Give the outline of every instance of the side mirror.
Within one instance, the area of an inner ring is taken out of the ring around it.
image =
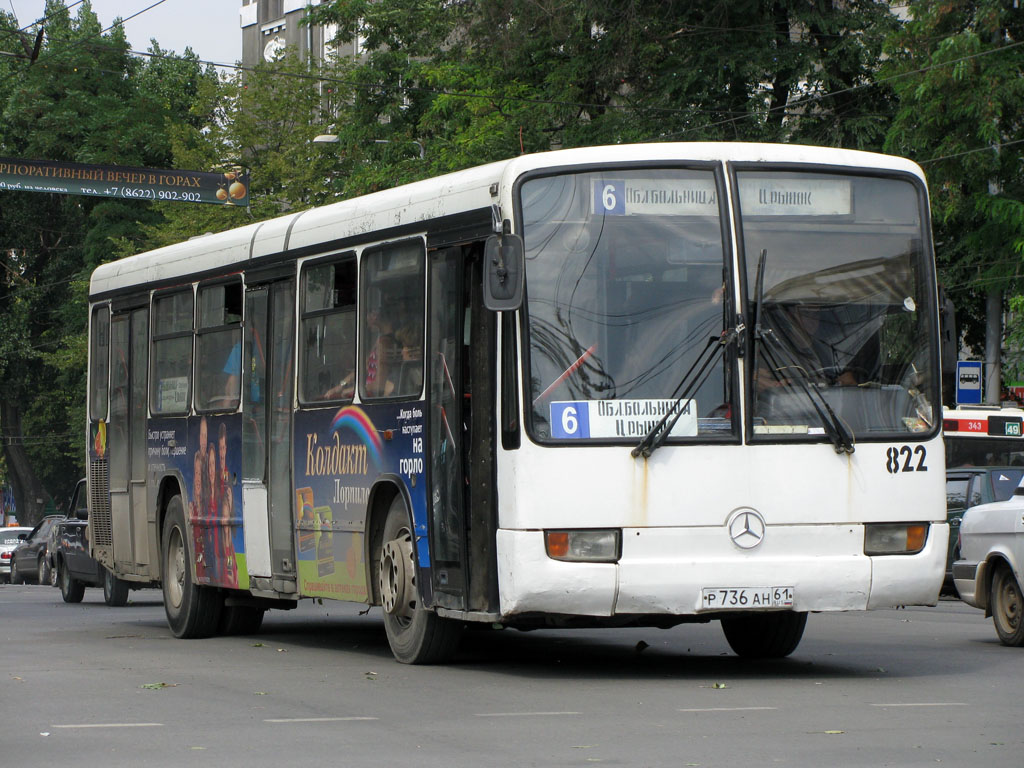
[[[510,234],[490,236],[485,244],[484,259],[484,306],[491,311],[515,311],[521,306],[523,297],[524,275],[524,245],[521,236]]]

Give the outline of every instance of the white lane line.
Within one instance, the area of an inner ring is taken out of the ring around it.
[[[968,704],[961,702],[909,702],[897,703],[874,703],[870,706],[882,708],[909,707],[934,707],[957,706],[968,706]]]
[[[708,712],[731,712],[754,711],[772,711],[777,710],[777,707],[759,706],[750,706],[748,707],[723,707],[701,708],[682,708],[677,711],[689,713]]]
[[[93,724],[55,724],[50,727],[57,729],[78,729],[101,728],[117,728],[140,727],[163,727],[163,723],[97,723]]]
[[[299,718],[288,718],[266,719],[262,722],[271,723],[307,723],[330,722],[363,721],[374,721],[380,719],[376,717],[358,716],[353,716],[349,717],[333,717]]]
[[[494,713],[478,713],[474,715],[477,717],[524,717],[547,716],[572,716],[579,715],[582,713],[575,711],[547,711],[543,712],[516,712]]]

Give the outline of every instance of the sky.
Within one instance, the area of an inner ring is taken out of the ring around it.
[[[116,16],[124,19],[139,14],[125,22],[126,36],[133,50],[144,51],[149,50],[151,38],[155,38],[163,49],[181,53],[190,46],[200,59],[219,63],[232,64],[241,59],[241,32],[239,22],[241,0],[128,0],[91,0],[92,7],[104,29],[111,25]],[[44,15],[45,0],[0,0],[0,10],[14,13],[21,27],[26,27]],[[82,5],[73,0],[63,0],[66,6],[72,6],[70,13],[75,16]]]

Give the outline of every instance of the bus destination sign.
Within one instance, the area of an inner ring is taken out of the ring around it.
[[[28,160],[0,158],[0,191],[25,191],[160,201],[203,203],[245,207],[249,204],[249,175],[247,171],[237,170],[211,172],[94,165],[42,160]]]

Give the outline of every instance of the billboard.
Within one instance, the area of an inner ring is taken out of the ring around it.
[[[238,169],[221,172],[152,169],[123,166],[105,166],[42,160],[25,160],[0,157],[0,191],[27,191],[159,201],[206,203],[231,206],[247,206],[249,202],[249,173]]]

